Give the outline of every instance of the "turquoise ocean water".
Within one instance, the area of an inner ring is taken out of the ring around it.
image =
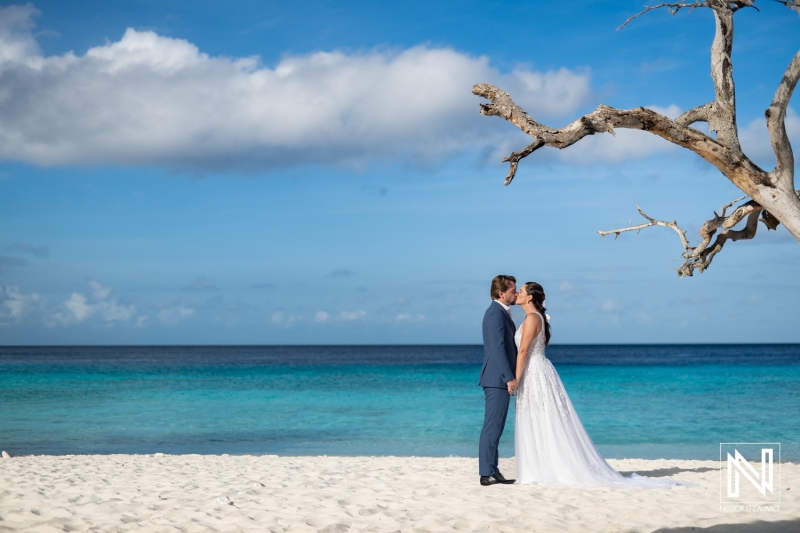
[[[483,411],[483,391],[477,384],[483,353],[482,346],[124,347],[0,347],[0,447],[12,454],[163,453],[321,455],[476,456]],[[548,348],[548,357],[553,361],[588,432],[606,457],[719,459],[719,442],[780,442],[783,461],[800,462],[800,345],[741,345],[575,346],[555,345]],[[513,406],[500,448],[504,457],[513,455]]]

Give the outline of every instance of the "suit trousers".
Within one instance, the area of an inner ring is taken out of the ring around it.
[[[485,416],[479,443],[479,476],[490,476],[498,470],[499,453],[498,448],[500,439],[502,435],[506,421],[511,396],[506,388],[484,387],[485,397]]]

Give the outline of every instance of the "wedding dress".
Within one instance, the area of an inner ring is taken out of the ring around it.
[[[543,328],[530,347],[526,364],[516,391],[515,449],[517,469],[517,483],[556,486],[632,488],[666,488],[685,484],[669,479],[654,479],[633,474],[629,477],[625,477],[608,464],[598,451],[583,426],[552,363],[545,357],[545,333]],[[518,349],[520,344],[522,325],[514,335]]]

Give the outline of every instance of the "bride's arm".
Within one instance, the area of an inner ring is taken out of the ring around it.
[[[522,374],[525,368],[526,362],[531,344],[533,340],[539,333],[542,326],[540,317],[536,313],[527,314],[523,323],[519,348],[516,365],[516,378],[518,382],[521,380]]]

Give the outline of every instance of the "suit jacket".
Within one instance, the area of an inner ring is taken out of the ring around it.
[[[518,352],[514,341],[515,325],[508,312],[497,302],[493,301],[485,313],[482,326],[485,355],[480,377],[479,384],[484,387],[507,388],[507,382],[515,379],[516,360]]]

